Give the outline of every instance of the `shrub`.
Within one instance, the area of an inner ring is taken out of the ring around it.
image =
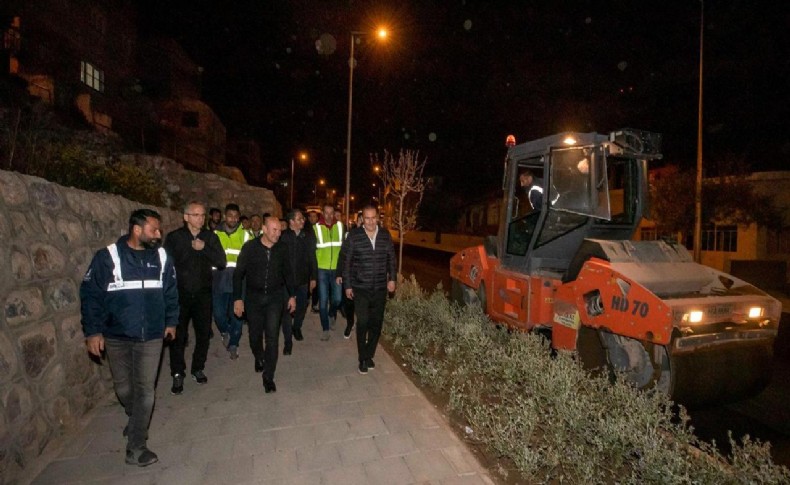
[[[412,277],[411,282],[405,282],[387,308],[385,335],[423,383],[447,396],[450,408],[469,424],[472,430],[469,438],[481,442],[495,455],[512,461],[520,474],[529,482],[614,483],[788,483],[790,476],[787,468],[772,464],[769,445],[745,439],[741,445],[733,443],[732,455],[724,458],[712,445],[694,437],[683,408],[678,419],[670,402],[661,393],[639,392],[624,383],[610,384],[607,379],[590,376],[571,355],[560,353],[553,357],[539,335],[515,333],[497,329],[479,309],[451,304],[440,290],[429,295],[422,291]]]

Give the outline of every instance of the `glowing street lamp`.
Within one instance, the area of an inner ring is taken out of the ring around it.
[[[351,31],[350,36],[349,80],[348,103],[348,116],[347,133],[346,156],[345,194],[350,194],[351,162],[352,117],[353,89],[353,76],[355,64],[354,53],[356,38],[369,34],[368,32],[360,31]],[[385,41],[388,37],[389,33],[387,29],[382,27],[377,30],[375,34],[379,41]],[[345,220],[349,221],[350,202],[349,197],[344,197],[344,210]]]
[[[290,182],[291,186],[290,195],[290,205],[289,203],[290,208],[293,208],[294,198],[294,181],[295,161],[295,157],[292,156],[291,165],[291,180]],[[298,155],[299,160],[303,162],[308,160],[308,156],[306,152],[300,152]]]

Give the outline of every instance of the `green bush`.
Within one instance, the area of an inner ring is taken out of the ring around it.
[[[607,483],[789,483],[790,476],[787,468],[773,464],[768,445],[746,439],[740,444],[732,443],[732,456],[724,457],[712,445],[694,437],[683,409],[679,420],[666,397],[659,393],[639,392],[623,383],[610,384],[608,380],[589,375],[571,355],[560,353],[553,358],[541,336],[499,331],[479,309],[451,304],[440,290],[429,295],[423,292],[413,279],[405,282],[387,308],[385,335],[423,383],[447,396],[450,408],[467,422],[472,431],[468,437],[482,443],[495,455],[510,460],[524,479],[530,482]]]

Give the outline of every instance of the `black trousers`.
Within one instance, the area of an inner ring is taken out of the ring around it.
[[[272,294],[267,295],[257,294],[248,294],[245,303],[245,310],[247,318],[250,347],[256,360],[264,362],[264,377],[268,380],[273,380],[278,359],[280,321],[284,305],[283,300],[284,296],[282,290]]]
[[[283,301],[283,311],[281,319],[281,326],[286,348],[292,347],[292,336],[294,330],[301,330],[309,302],[309,284],[295,286],[296,308],[292,315],[287,308],[288,296],[284,294]]]
[[[353,288],[354,298],[354,304],[356,316],[356,332],[358,352],[358,356],[360,361],[374,358],[378,342],[381,333],[387,294],[386,288],[372,290],[357,288]]]
[[[185,355],[185,347],[188,337],[190,319],[195,330],[195,345],[192,357],[191,368],[192,373],[204,369],[209,347],[209,332],[211,327],[212,297],[211,288],[193,292],[179,291],[179,305],[180,309],[179,320],[174,341],[170,343],[169,350],[171,375],[180,374],[184,375],[186,370]]]

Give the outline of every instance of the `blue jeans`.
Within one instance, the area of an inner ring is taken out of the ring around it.
[[[236,317],[233,311],[233,302],[232,293],[226,292],[218,293],[214,292],[212,299],[214,320],[220,333],[229,333],[229,347],[238,347],[242,333],[242,320]]]
[[[335,318],[338,309],[342,300],[342,287],[336,283],[336,271],[332,270],[318,269],[319,310],[321,324],[324,331],[329,330],[329,318]],[[331,303],[330,300],[330,290],[331,292]]]
[[[115,391],[128,417],[127,450],[138,450],[146,446],[148,429],[150,422],[155,400],[155,383],[158,372],[163,343],[162,339],[149,340],[144,342],[113,339],[108,338],[104,340]]]

